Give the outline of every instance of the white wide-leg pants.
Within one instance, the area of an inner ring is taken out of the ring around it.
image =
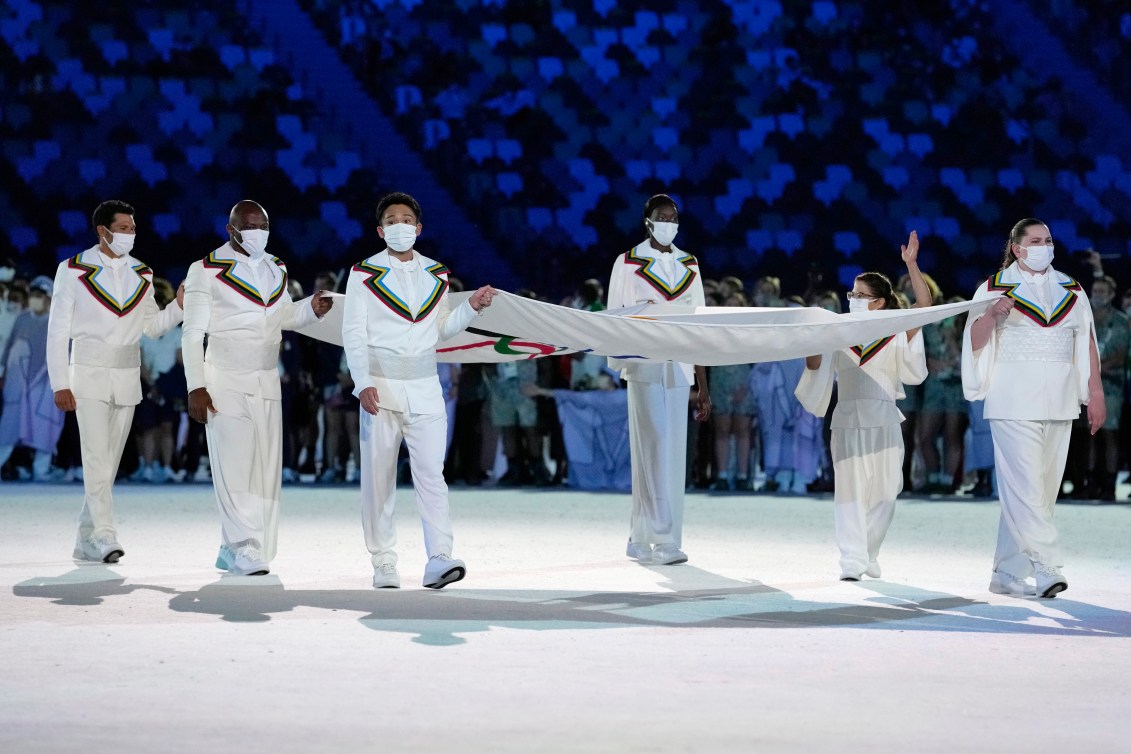
[[[666,388],[658,383],[628,382],[628,414],[630,438],[632,482],[632,508],[630,522],[630,541],[640,544],[672,544],[681,548],[686,466],[686,455],[689,390],[687,386]]]
[[[116,537],[112,490],[135,409],[134,405],[124,406],[109,402],[85,398],[76,398],[76,417],[79,429],[83,473],[84,499],[78,521],[79,537],[106,536]]]
[[[835,484],[834,501],[836,538],[841,555],[840,566],[844,574],[860,575],[876,559],[893,517],[896,499],[902,489],[904,449],[900,425],[868,428],[833,428],[831,435],[830,449],[834,467]]]
[[[258,541],[262,557],[269,562],[276,554],[282,462],[282,427],[280,402],[232,391],[210,389],[209,393],[218,412],[207,417],[206,432],[213,483],[220,515],[222,543],[234,549],[251,540]]]
[[[1022,579],[1032,575],[1036,563],[1061,568],[1063,559],[1053,518],[1054,510],[1067,458],[1071,429],[1071,421],[1016,421],[991,419],[989,423],[993,440],[1001,514],[993,569]]]
[[[402,438],[407,444],[416,502],[422,522],[427,557],[452,554],[453,535],[449,509],[448,488],[442,475],[447,443],[447,417],[445,413],[429,414],[402,413],[381,409],[375,416],[363,410],[360,417],[361,501],[363,533],[374,566],[397,563],[395,513],[397,461]]]

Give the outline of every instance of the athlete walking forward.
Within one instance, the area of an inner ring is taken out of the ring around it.
[[[905,448],[900,424],[904,419],[895,402],[904,397],[903,384],[919,384],[928,376],[922,334],[917,328],[864,345],[856,346],[825,356],[807,356],[805,370],[795,392],[807,411],[823,417],[827,410],[835,377],[838,387],[838,401],[832,417],[830,452],[834,466],[834,523],[840,555],[841,581],[859,581],[864,575],[880,578],[879,551],[894,515],[896,499],[902,489]],[[876,271],[858,275],[848,296],[850,314],[863,314],[900,307],[889,279]],[[917,264],[918,236],[913,230],[901,253],[916,295],[916,309],[932,305],[930,292]]]
[[[1001,513],[989,591],[1016,596],[1053,597],[1069,586],[1061,570],[1063,558],[1053,516],[1067,457],[1072,421],[1077,418],[1084,403],[1092,435],[1103,427],[1106,414],[1093,316],[1087,297],[1077,281],[1051,267],[1055,247],[1049,228],[1039,220],[1027,217],[1014,226],[1006,243],[1001,269],[978,288],[972,300],[995,300],[985,313],[967,323],[963,337],[962,374],[965,398],[984,401],[984,416],[989,423],[993,440]],[[1035,575],[1035,585],[1026,579]]]
[[[287,268],[280,259],[266,253],[270,225],[266,211],[254,201],[244,200],[233,206],[228,225],[229,241],[192,265],[187,276],[182,348],[188,393],[189,417],[205,424],[212,478],[221,521],[221,542],[216,567],[237,575],[266,575],[277,550],[278,515],[282,468],[281,390],[278,363],[282,330],[300,329],[327,314],[333,301],[320,291],[308,300],[293,302],[289,294]]]
[[[118,541],[113,511],[112,488],[137,404],[142,400],[139,344],[142,334],[156,338],[182,322],[183,286],[174,301],[161,311],[154,298],[152,269],[131,256],[136,234],[133,206],[113,199],[98,205],[91,219],[99,244],[59,264],[55,278],[47,334],[47,364],[55,405],[62,411],[75,411],[79,430],[84,492],[73,556],[76,560],[115,563],[125,554]]]
[[[421,516],[427,557],[423,586],[439,589],[466,576],[465,562],[453,558],[453,537],[443,465],[447,444],[447,412],[437,372],[436,343],[463,331],[484,307],[488,307],[495,292],[489,285],[478,289],[467,301],[452,309],[448,297],[448,268],[413,249],[422,228],[421,206],[411,196],[398,192],[384,197],[377,206],[378,232],[389,248],[354,265],[347,282],[342,332],[347,361],[361,407],[360,431],[362,519],[364,536],[374,570],[374,588],[400,588],[395,531],[396,465],[402,439],[407,443],[417,507]]]

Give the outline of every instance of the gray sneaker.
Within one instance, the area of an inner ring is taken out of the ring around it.
[[[674,544],[656,544],[653,549],[653,556],[652,561],[654,565],[672,565],[686,563],[689,557]]]
[[[258,543],[254,541],[249,542],[235,549],[233,558],[228,571],[235,575],[248,576],[265,575],[269,574],[269,566],[262,556]]]
[[[626,556],[641,563],[652,563],[653,557],[653,550],[652,545],[636,543],[629,541],[626,550]]]
[[[466,566],[462,560],[454,559],[447,555],[436,555],[429,559],[424,572],[423,586],[434,589],[440,589],[449,584],[463,579],[466,574]]]
[[[1065,591],[1068,587],[1067,580],[1061,573],[1058,567],[1041,564],[1035,564],[1036,587],[1035,592],[1042,598],[1053,598],[1059,593]]]
[[[108,534],[90,538],[77,537],[73,554],[73,559],[80,561],[110,563],[117,563],[124,554],[124,550],[113,535]]]
[[[989,587],[990,593],[1021,597],[1030,597],[1036,595],[1036,589],[1028,582],[1003,571],[993,571]]]
[[[379,589],[395,589],[400,588],[400,581],[399,574],[395,565],[391,563],[385,563],[374,567],[373,583],[373,587]]]

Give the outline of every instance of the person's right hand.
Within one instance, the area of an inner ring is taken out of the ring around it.
[[[999,322],[1003,321],[1007,317],[1014,307],[1014,299],[1002,295],[989,309],[990,314]]]
[[[76,403],[74,395],[70,389],[63,389],[54,392],[54,402],[57,408],[63,411],[67,412],[76,410]]]
[[[375,387],[367,387],[360,392],[359,397],[361,408],[371,415],[376,415],[379,410],[379,397]]]
[[[193,389],[188,396],[188,404],[187,411],[191,419],[206,425],[209,413],[214,414],[218,413],[206,388],[202,388]]]

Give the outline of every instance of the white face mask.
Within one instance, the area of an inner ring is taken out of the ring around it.
[[[29,297],[28,309],[32,313],[38,315],[45,313],[48,309],[48,302],[45,298],[38,296]]]
[[[400,223],[384,227],[384,239],[391,250],[398,253],[403,253],[408,251],[413,248],[417,235],[417,226],[406,223]]]
[[[113,253],[119,257],[127,256],[131,252],[135,242],[136,234],[128,233],[111,233],[112,237],[110,241],[105,243]]]
[[[1050,245],[1048,246],[1043,245],[1039,246],[1021,247],[1026,250],[1027,256],[1023,261],[1026,266],[1032,270],[1038,272],[1044,271],[1050,265],[1054,255],[1054,247]]]
[[[11,267],[0,267],[0,282],[11,282],[15,276],[15,269]]]
[[[677,234],[678,230],[678,223],[668,222],[653,222],[651,224],[650,231],[654,240],[661,246],[670,246]]]
[[[854,298],[848,300],[849,310],[850,313],[859,313],[871,311],[869,308],[873,300],[867,299],[860,299]]]
[[[240,246],[249,256],[252,263],[258,263],[264,258],[269,236],[269,231],[260,229],[250,229],[242,231],[238,231],[239,237],[237,242]]]

